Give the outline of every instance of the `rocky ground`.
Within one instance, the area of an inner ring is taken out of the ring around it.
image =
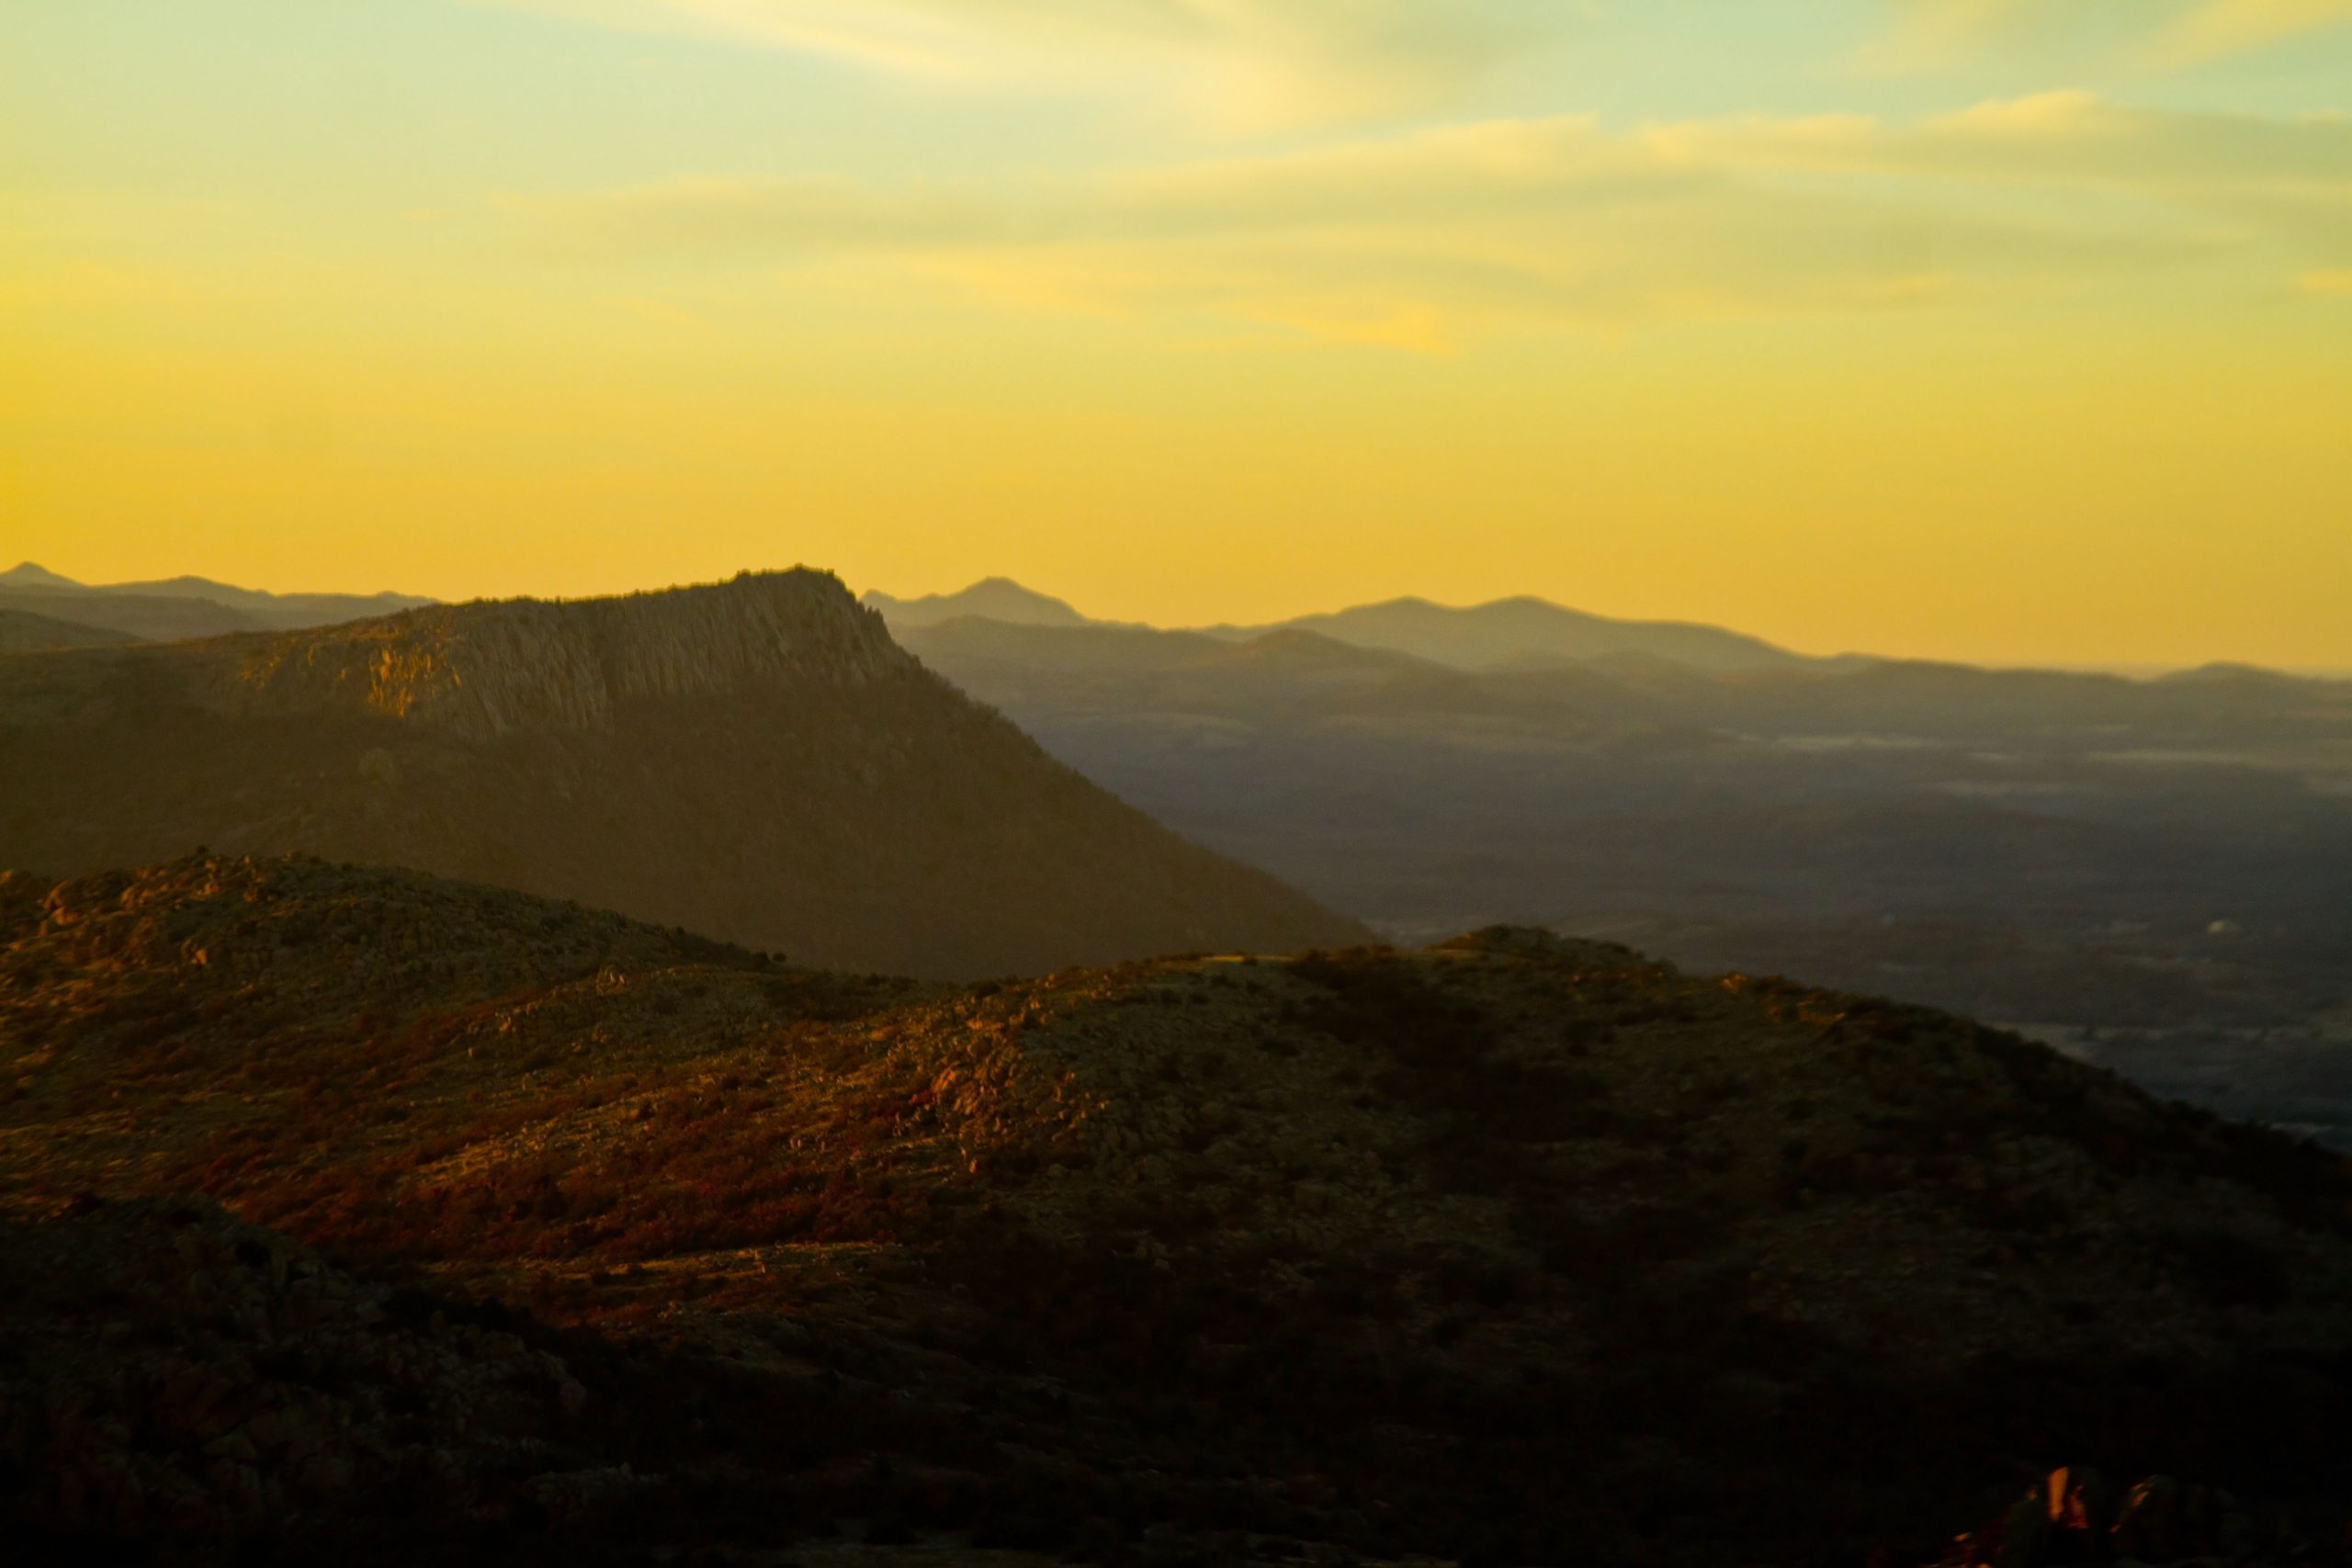
[[[2144,1096],[2112,1076],[1964,1021],[1765,978],[1687,976],[1622,948],[1498,930],[1427,951],[1196,957],[967,987],[838,976],[519,895],[310,862],[202,859],[74,883],[0,879],[0,1459],[11,1523],[61,1547],[97,1535],[157,1555],[457,1557],[956,1562],[1988,1562],[2332,1560],[2352,1505],[2345,1418],[2352,1413],[2352,1179],[2335,1156]]]

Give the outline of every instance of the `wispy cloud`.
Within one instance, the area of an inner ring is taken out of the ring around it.
[[[1951,64],[1999,45],[2042,47],[2062,37],[2102,40],[2113,53],[2163,69],[2181,68],[2272,46],[2333,28],[2352,26],[2352,0],[1894,0],[1896,28],[1865,52],[1871,64],[1898,69],[1922,69]]]
[[[2204,0],[2172,23],[2156,42],[2160,56],[2185,64],[2264,47],[2321,30],[2352,25],[2352,0]]]
[[[1487,122],[1283,155],[1209,162],[997,189],[886,188],[836,181],[694,181],[533,206],[541,231],[577,251],[669,252],[808,263],[854,254],[1013,305],[1274,322],[1314,336],[1435,348],[1515,321],[1604,324],[1794,310],[1889,310],[2071,288],[2200,258],[2239,258],[2278,278],[2352,258],[2352,121],[2148,112],[2069,93],[1999,103],[1904,126],[1863,117],[1709,119],[1611,131],[1589,116]]]
[[[1055,85],[1120,96],[1148,95],[1174,102],[1197,117],[1239,130],[1337,120],[1450,100],[1487,68],[1575,24],[1593,7],[1531,0],[479,0],[606,26],[695,32],[844,61],[878,71],[943,83],[1026,87]]]

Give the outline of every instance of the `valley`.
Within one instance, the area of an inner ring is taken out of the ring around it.
[[[2154,680],[1847,660],[1718,675],[1619,649],[1577,663],[1460,666],[1292,629],[1241,642],[1148,628],[1019,624],[964,616],[901,631],[919,657],[1017,720],[1058,757],[1199,840],[1270,870],[1407,944],[1499,919],[1631,942],[1696,966],[1797,975],[1970,1013],[2153,1042],[2160,1032],[2240,1051],[2230,1110],[2342,1134],[2352,1083],[2319,1052],[2289,1048],[2346,1006],[2352,952],[2352,685],[2222,669]],[[2145,1082],[2200,1098],[2212,1076],[2173,1072],[2151,1043]],[[2129,1048],[2118,1043],[2101,1060],[2133,1073]],[[2311,1074],[2334,1083],[2312,1104]]]

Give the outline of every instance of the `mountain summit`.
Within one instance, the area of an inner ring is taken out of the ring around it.
[[[880,613],[894,628],[927,626],[963,617],[978,617],[1017,625],[1074,626],[1097,624],[1064,601],[1038,592],[1003,577],[989,577],[953,594],[933,594],[912,600],[901,600],[876,590],[862,596],[864,604]]]
[[[49,570],[37,563],[25,561],[4,572],[0,572],[0,588],[26,588],[67,590],[77,589],[82,586],[73,580]]]
[[[1360,930],[1270,878],[1185,842],[1045,755],[1026,736],[922,667],[830,574],[798,570],[617,599],[447,605],[311,632],[15,657],[0,662],[0,753],[40,763],[0,771],[0,863],[70,874],[170,856],[201,844],[236,852],[301,851],[568,897],[830,965],[953,976],[1032,972],[1174,950],[1272,950],[1357,938]]]

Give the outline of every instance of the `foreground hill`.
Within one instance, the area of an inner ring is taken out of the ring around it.
[[[1622,948],[1498,931],[1424,952],[1158,962],[970,989],[807,973],[669,931],[502,892],[300,861],[197,860],[65,883],[0,881],[0,1032],[17,1054],[0,1112],[0,1416],[6,1510],[35,1540],[102,1530],[311,1557],[632,1560],[656,1549],[787,1549],[805,1561],[944,1562],[1374,1562],[1736,1563],[1923,1561],[2064,1462],[2214,1482],[2122,1497],[2072,1476],[2010,1514],[2000,1562],[2040,1564],[2087,1545],[2041,1539],[2074,1509],[2144,1560],[2285,1561],[2282,1532],[2340,1539],[2352,1313],[2352,1184],[2340,1159],[2147,1097],[2023,1041],[1944,1016],[1770,980],[1685,976]]]
[[[0,661],[0,755],[39,761],[0,771],[0,863],[71,872],[175,856],[200,844],[243,852],[300,850],[421,869],[589,902],[829,964],[935,976],[991,975],[1210,947],[1272,951],[1356,938],[1358,929],[1263,875],[1186,843],[1046,756],[1024,735],[918,665],[830,576],[802,571],[616,600],[446,606],[322,630],[182,645],[19,656]]]

